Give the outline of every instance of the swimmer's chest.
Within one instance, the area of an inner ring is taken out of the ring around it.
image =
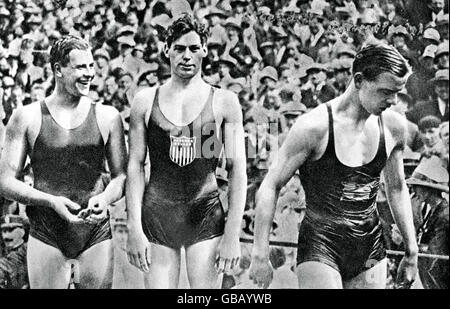
[[[345,125],[335,125],[334,129],[335,145],[335,152],[338,159],[342,164],[353,167],[360,166],[370,163],[376,157],[380,143],[380,134],[377,122],[372,123],[372,121],[367,123],[363,130],[355,130]]]
[[[159,99],[159,108],[166,119],[173,124],[177,126],[185,126],[191,123],[198,118],[207,105],[212,103],[209,102],[210,94],[210,88],[206,91],[201,91],[198,93],[189,92],[189,93],[170,94],[166,95],[162,94]]]

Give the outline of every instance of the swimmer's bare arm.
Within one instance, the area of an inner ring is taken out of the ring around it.
[[[123,195],[126,176],[126,161],[127,157],[123,125],[121,117],[118,111],[114,108],[109,106],[99,105],[97,108],[97,115],[102,115],[103,118],[99,121],[104,121],[107,129],[106,156],[111,176],[111,180],[103,192],[100,194],[91,198],[88,204],[88,209],[92,209],[93,213],[86,219],[96,221],[101,221],[106,218],[108,206],[120,199]]]
[[[127,170],[126,189],[126,202],[128,221],[128,227],[129,233],[127,245],[128,257],[130,263],[143,271],[147,271],[150,263],[150,249],[148,241],[144,235],[141,220],[141,210],[145,187],[145,180],[144,167],[147,151],[147,142],[146,113],[149,108],[149,96],[147,92],[152,90],[147,89],[138,93],[133,100],[130,117],[129,144],[129,157]]]
[[[228,194],[228,202],[229,208],[223,237],[219,249],[218,270],[227,272],[238,264],[240,256],[240,244],[239,239],[243,215],[246,199],[247,185],[246,164],[245,141],[241,106],[236,95],[230,92],[218,92],[219,96],[221,93],[221,107],[221,112],[223,116],[225,143],[225,153],[227,161],[229,193]]]
[[[65,220],[75,223],[79,223],[83,220],[70,212],[71,209],[74,213],[82,207],[66,198],[55,196],[38,190],[17,179],[24,167],[25,161],[31,150],[28,139],[32,126],[36,120],[36,112],[32,109],[36,107],[35,105],[30,105],[25,107],[21,107],[14,111],[7,125],[5,139],[0,161],[0,194],[7,198],[32,207],[38,207],[42,206],[52,208]]]
[[[409,284],[415,278],[417,271],[417,266],[418,248],[415,230],[413,222],[412,209],[408,190],[405,179],[403,163],[403,153],[406,143],[406,137],[407,129],[405,120],[399,117],[395,114],[386,112],[384,119],[385,126],[388,128],[387,133],[386,140],[388,151],[392,148],[384,170],[384,175],[387,198],[389,204],[395,221],[402,235],[405,246],[405,256],[400,265],[397,278],[397,283]]]
[[[270,284],[272,280],[273,272],[269,262],[269,242],[270,230],[274,215],[279,192],[284,185],[289,181],[296,171],[307,159],[311,157],[320,141],[320,133],[315,122],[317,110],[299,118],[289,133],[278,154],[271,166],[256,195],[256,214],[255,219],[254,242],[252,253],[252,261],[250,269],[250,278],[253,282],[261,287],[267,288]]]

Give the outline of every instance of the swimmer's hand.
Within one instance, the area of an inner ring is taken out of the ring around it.
[[[270,262],[268,257],[264,258],[259,257],[255,256],[252,256],[252,259],[249,272],[249,279],[253,281],[254,284],[265,289],[269,287],[273,279],[273,269]]]
[[[90,198],[88,202],[88,207],[80,212],[79,216],[89,223],[96,224],[102,221],[107,218],[108,212],[108,205],[102,194],[100,194]]]
[[[409,254],[405,253],[405,255],[402,259],[400,263],[398,268],[396,281],[395,285],[397,289],[409,289],[413,283],[417,274],[418,270],[418,253],[413,254]]]
[[[127,254],[129,263],[136,267],[144,272],[148,272],[151,261],[151,251],[150,244],[143,232],[141,227],[135,226],[137,227],[129,227],[128,231],[127,250]]]
[[[70,223],[79,224],[84,222],[84,220],[75,214],[81,209],[81,206],[76,203],[65,197],[59,196],[55,196],[50,199],[49,203],[49,207],[55,211],[59,216]]]
[[[241,250],[240,243],[238,238],[234,239],[229,239],[223,236],[218,247],[218,253],[216,257],[216,268],[219,273],[228,273],[238,265],[241,254]]]

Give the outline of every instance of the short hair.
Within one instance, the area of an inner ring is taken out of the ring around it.
[[[362,73],[364,78],[370,81],[375,81],[378,76],[383,73],[391,73],[396,76],[401,78],[404,77],[411,72],[410,66],[405,58],[401,55],[399,51],[392,46],[381,43],[376,44],[371,44],[364,47],[357,53],[353,63],[352,72],[354,76],[357,73]]]
[[[439,128],[441,124],[441,120],[435,116],[430,115],[422,118],[420,120],[418,124],[418,127],[421,132],[423,132],[428,129],[431,128]]]
[[[200,37],[202,45],[205,44],[208,38],[208,33],[205,25],[195,20],[192,16],[185,12],[181,17],[176,20],[170,25],[165,33],[165,41],[169,48],[172,44],[172,43],[184,35],[192,31],[197,33]]]
[[[62,66],[66,66],[70,60],[69,55],[71,51],[75,49],[80,50],[86,50],[90,49],[89,43],[83,39],[79,37],[71,35],[66,35],[57,40],[53,45],[50,51],[50,62],[52,70],[54,71],[54,66],[56,62],[60,63]]]

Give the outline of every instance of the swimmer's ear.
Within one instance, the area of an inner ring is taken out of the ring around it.
[[[61,67],[62,69],[62,67],[60,63],[57,62],[54,64],[54,68],[53,66],[55,76],[60,77],[62,77]]]
[[[356,88],[359,89],[361,88],[361,85],[364,79],[363,75],[361,74],[363,73],[357,72],[354,76],[354,83]]]
[[[169,53],[169,49],[170,49],[167,43],[164,43],[163,49],[164,55],[168,58],[169,58],[169,54],[167,53]]]

